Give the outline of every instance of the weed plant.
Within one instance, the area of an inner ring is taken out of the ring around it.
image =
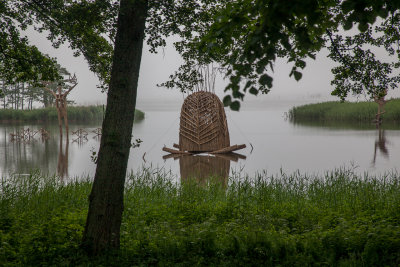
[[[289,112],[289,116],[292,121],[298,123],[311,121],[328,122],[346,122],[371,123],[375,118],[378,106],[375,102],[323,102],[325,103],[310,104],[292,108]],[[386,113],[382,116],[384,122],[392,122],[400,123],[400,99],[393,99],[387,103],[385,107]]]
[[[0,109],[0,121],[15,122],[54,122],[58,121],[57,111],[55,107],[47,107],[49,108],[44,108],[29,110]],[[102,121],[104,114],[103,106],[69,106],[68,109],[68,120],[75,122],[85,122]],[[135,120],[138,121],[144,119],[144,113],[139,110],[135,110]]]
[[[289,175],[282,173],[273,177],[262,173],[251,179],[247,176],[231,177],[228,185],[221,184],[219,177],[211,177],[206,185],[201,185],[194,179],[179,184],[167,173],[152,169],[144,169],[127,177],[125,192],[125,208],[121,231],[121,249],[95,258],[88,258],[79,248],[86,217],[91,181],[84,179],[63,183],[56,177],[43,177],[38,172],[23,178],[17,176],[2,180],[0,188],[0,266],[19,266],[23,265],[40,266],[191,266],[309,266],[313,265],[336,266],[400,266],[400,175],[394,173],[380,177],[359,176],[346,169],[337,169],[319,177],[296,173]]]

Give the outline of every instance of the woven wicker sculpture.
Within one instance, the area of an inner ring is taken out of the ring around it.
[[[246,147],[246,145],[238,145],[230,146],[229,132],[225,113],[223,105],[219,98],[215,94],[214,88],[215,86],[215,80],[218,69],[212,65],[200,66],[197,71],[199,78],[196,85],[192,88],[194,92],[188,95],[184,101],[181,109],[179,139],[179,144],[173,144],[177,150],[164,147],[163,150],[172,154],[191,154],[202,153],[219,154],[232,152]]]
[[[180,150],[191,152],[209,152],[225,148],[230,146],[229,132],[223,105],[217,96],[210,92],[199,91],[192,94],[187,97],[184,102],[181,109],[180,123],[179,142]]]
[[[213,93],[205,91],[199,91],[189,95],[185,100],[181,108],[179,142],[179,145],[173,145],[180,150],[171,149],[166,147],[163,148],[164,151],[172,153],[191,154],[206,152],[213,154],[223,153],[227,153],[247,147],[244,145],[238,145],[230,146],[229,134],[225,112],[222,103],[217,96]]]

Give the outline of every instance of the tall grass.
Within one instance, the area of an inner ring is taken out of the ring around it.
[[[58,119],[57,111],[55,107],[50,107],[46,108],[42,108],[30,110],[0,109],[0,121],[17,122],[56,122]],[[104,115],[103,106],[69,106],[68,109],[68,121],[81,122],[102,121]],[[144,119],[144,113],[139,110],[135,110],[135,120],[139,121],[140,120]]]
[[[273,266],[277,265],[290,266],[320,265],[335,266],[398,266],[400,262],[400,176],[396,172],[382,177],[358,176],[350,170],[338,169],[319,177],[298,174],[269,176],[264,173],[251,177],[231,178],[226,189],[216,177],[211,179],[205,187],[193,180],[181,184],[175,182],[165,173],[151,169],[145,169],[141,172],[128,176],[125,189],[125,208],[121,231],[121,250],[117,253],[89,259],[79,248],[88,205],[87,200],[91,185],[88,180],[76,181],[67,184],[59,182],[56,177],[43,177],[38,173],[26,178],[15,178],[11,181],[3,181],[1,187],[0,208],[0,265],[60,265],[147,266],[151,265],[170,266],[198,265],[203,266]]]
[[[378,106],[375,102],[323,102],[325,103],[310,104],[292,108],[289,112],[289,117],[295,122],[320,121],[320,122],[329,121],[334,121],[368,123],[374,121]],[[400,123],[400,99],[393,99],[386,104],[385,108],[386,112],[383,116],[383,120],[386,122],[393,122]]]

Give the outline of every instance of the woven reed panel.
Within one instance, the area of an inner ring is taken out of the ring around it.
[[[179,140],[180,150],[196,152],[210,152],[230,146],[229,133],[224,108],[222,103],[216,95],[210,92],[199,91],[201,92],[196,92],[186,97],[181,109]]]
[[[209,156],[204,156],[198,155],[196,156],[183,156],[179,158],[180,163],[180,167],[181,181],[185,181],[191,179],[195,179],[201,184],[205,185],[211,177],[216,178],[225,188],[227,185],[230,167],[230,160],[222,158]]]

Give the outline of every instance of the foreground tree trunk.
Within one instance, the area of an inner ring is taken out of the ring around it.
[[[98,254],[105,250],[118,248],[120,243],[120,227],[122,218],[124,185],[131,141],[138,81],[144,35],[145,23],[147,12],[147,0],[121,0],[120,7],[110,84],[107,101],[107,106],[105,115],[96,171],[93,185],[89,200],[89,209],[84,233],[82,246],[91,254]]]

